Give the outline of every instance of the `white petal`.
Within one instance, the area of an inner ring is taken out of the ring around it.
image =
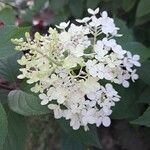
[[[135,66],[140,67],[142,65],[137,61],[135,61],[133,62]]]
[[[47,100],[43,100],[41,101],[41,105],[45,105],[48,104],[49,100],[48,102],[48,98]]]
[[[99,8],[96,8],[94,12],[94,14],[97,14],[99,12]]]
[[[43,93],[44,94],[39,94],[39,98],[43,100],[47,99],[47,95]]]
[[[102,124],[106,127],[110,126],[111,122],[110,118],[109,117],[106,117],[102,118]]]
[[[128,88],[129,86],[129,82],[125,80],[122,84],[125,88]]]
[[[65,100],[63,97],[58,99],[57,98],[57,102],[60,104],[63,104]]]
[[[140,58],[140,56],[138,55],[134,55],[133,58],[135,60],[139,60]]]
[[[101,125],[102,121],[102,117],[101,117],[97,119],[96,122],[96,126],[99,127]]]
[[[93,15],[94,13],[94,11],[90,8],[88,8],[88,13]]]
[[[105,11],[103,11],[101,15],[103,18],[107,18],[108,16],[107,12]]]

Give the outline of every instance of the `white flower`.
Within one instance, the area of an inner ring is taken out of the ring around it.
[[[98,71],[96,65],[97,61],[95,60],[91,61],[93,60],[88,60],[86,63],[86,67],[89,72],[90,75],[94,77],[97,77],[98,73]]]
[[[43,101],[41,101],[41,105],[45,105],[48,104],[49,100],[49,98],[46,94],[42,93],[43,94],[39,94],[39,98]]]
[[[133,55],[132,57],[131,51],[130,53],[128,50],[127,55],[128,56],[124,57],[123,63],[127,70],[131,72],[132,72],[132,69],[131,69],[133,66],[134,65],[138,67],[142,66],[141,65],[139,61],[140,57],[139,55]]]
[[[118,95],[117,96],[118,92],[114,90],[112,85],[109,83],[108,82],[105,86],[107,95],[109,97],[119,96]]]
[[[112,86],[113,83],[120,84],[126,88],[130,85],[129,81],[130,79],[134,82],[138,79],[138,75],[136,73],[136,68],[141,66],[139,59],[140,59],[139,55],[132,55],[129,51],[125,50],[118,44],[114,38],[114,36],[119,36],[117,32],[119,28],[116,27],[113,19],[109,17],[106,11],[102,12],[100,17],[95,15],[100,12],[98,7],[96,10],[88,9],[88,11],[91,15],[91,17],[86,17],[82,19],[77,19],[77,23],[84,23],[81,25],[76,25],[72,23],[68,22],[67,23],[63,22],[55,26],[62,31],[59,31],[55,28],[49,28],[48,35],[41,35],[36,33],[33,40],[29,34],[30,33],[26,33],[26,39],[21,38],[12,40],[13,43],[16,44],[16,50],[21,51],[27,51],[18,62],[22,66],[21,73],[18,77],[20,79],[27,78],[27,83],[32,85],[31,91],[38,93],[41,100],[41,105],[47,105],[49,109],[53,112],[55,119],[64,118],[70,122],[70,126],[77,131],[80,127],[84,127],[85,131],[89,130],[88,125],[95,124],[98,126],[102,125],[106,127],[110,126],[111,121],[109,116],[112,114],[112,108],[121,98],[116,90]]]
[[[99,12],[99,8],[97,8],[94,10],[93,10],[89,8],[88,11],[89,14],[94,15],[98,14]]]
[[[140,57],[139,55],[134,55],[132,56],[131,52],[127,52],[128,61],[134,65],[138,67],[142,66],[141,65],[138,61],[139,61]]]
[[[104,45],[102,41],[100,40],[98,40],[96,44],[94,46],[94,50],[96,53],[96,54],[95,58],[99,60],[99,61],[104,58],[104,57],[108,52],[108,50],[104,49]]]
[[[129,87],[129,82],[126,80],[130,79],[130,74],[126,73],[122,75],[119,75],[118,77],[119,81],[125,88]]]
[[[85,126],[89,123],[90,124],[94,124],[95,122],[95,114],[96,112],[94,108],[89,109],[88,111],[84,110],[82,112],[83,117],[82,118],[82,122]]]
[[[93,16],[91,17],[92,21],[88,24],[93,27],[97,27],[101,25],[101,21],[100,23],[101,20],[95,16]]]
[[[102,17],[101,16],[100,20],[102,27],[101,28],[103,33],[107,35],[109,33],[114,35],[117,34],[117,30],[120,29],[116,27],[114,23],[114,20],[113,19],[108,17],[108,15],[106,11],[104,11],[104,13],[103,11],[101,15]]]
[[[56,27],[63,30],[64,29],[68,27],[70,23],[70,22],[69,20],[66,24],[66,22],[62,22],[58,25],[56,25]]]

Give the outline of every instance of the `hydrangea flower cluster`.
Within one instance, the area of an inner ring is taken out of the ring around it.
[[[112,112],[112,106],[115,106],[115,102],[118,102],[121,98],[113,87],[111,83],[120,84],[126,88],[129,87],[130,78],[133,82],[138,79],[135,67],[140,67],[139,59],[140,59],[139,55],[133,55],[128,51],[124,50],[116,41],[113,37],[118,37],[122,36],[118,32],[119,28],[115,26],[114,20],[108,16],[106,11],[99,13],[99,7],[96,10],[88,9],[90,16],[82,19],[77,19],[75,24],[68,22],[67,23],[63,22],[58,25],[54,29],[50,28],[47,35],[41,35],[37,32],[32,40],[29,33],[25,33],[26,39],[25,41],[23,38],[11,40],[16,44],[16,50],[23,51],[29,50],[27,51],[18,62],[23,67],[19,70],[22,72],[18,77],[20,79],[27,78],[27,84],[33,84],[32,91],[39,94],[39,98],[41,99],[41,105],[47,105],[49,109],[53,111],[55,119],[64,118],[70,121],[70,126],[75,130],[79,129],[82,125],[86,131],[89,124],[96,124],[96,126],[100,126],[101,124],[107,127],[111,124],[110,116]],[[102,83],[103,79],[109,82],[104,85]]]

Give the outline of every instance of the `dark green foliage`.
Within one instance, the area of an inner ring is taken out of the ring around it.
[[[7,135],[8,130],[7,127],[8,125],[6,113],[2,105],[0,103],[0,150],[2,147],[4,142]]]

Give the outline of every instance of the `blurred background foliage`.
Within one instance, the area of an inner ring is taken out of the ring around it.
[[[84,150],[88,149],[93,150],[99,149],[108,150],[150,150],[150,90],[150,0],[48,0],[34,0],[34,4],[32,0],[21,1],[23,0],[1,0],[0,5],[0,103],[0,149],[5,150],[71,150]],[[16,61],[16,60],[24,54],[16,52],[10,40],[13,38],[23,37],[25,32],[29,30],[32,35],[37,31],[43,34],[47,33],[48,26],[53,26],[63,21],[71,20],[72,21],[77,18],[81,18],[87,16],[87,8],[95,8],[99,7],[101,12],[106,10],[112,18],[113,17],[117,25],[120,29],[119,33],[124,34],[122,38],[116,40],[121,44],[123,48],[141,56],[142,67],[138,71],[140,78],[136,83],[132,84],[130,88],[126,89],[116,86],[115,87],[119,92],[122,98],[115,106],[111,117],[113,120],[110,128],[100,127],[97,131],[95,127],[91,127],[89,131],[85,133],[82,128],[78,131],[74,131],[69,127],[67,122],[63,120],[55,121],[49,111],[45,108],[41,107],[38,97],[30,92],[30,88],[25,81],[20,81],[16,78],[19,73],[19,66]]]

